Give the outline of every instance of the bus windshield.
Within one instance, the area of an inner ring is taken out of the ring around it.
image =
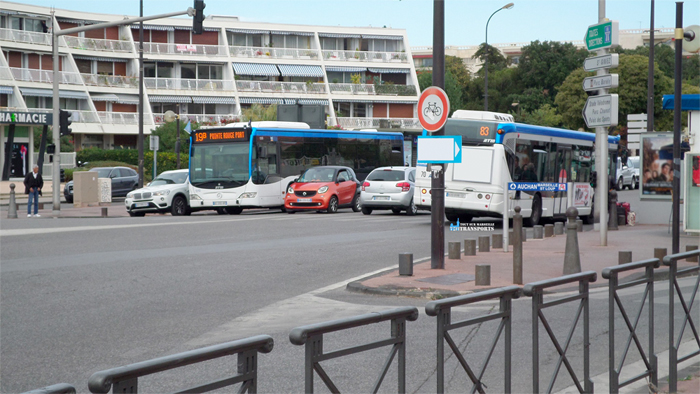
[[[229,188],[241,186],[247,183],[249,178],[249,145],[246,141],[237,143],[225,143],[194,145],[191,148],[191,157],[190,168],[191,176],[190,183],[194,186],[204,188]]]
[[[491,145],[495,143],[497,129],[498,123],[491,121],[481,121],[449,118],[445,126],[445,135],[461,135],[463,144],[467,145]]]

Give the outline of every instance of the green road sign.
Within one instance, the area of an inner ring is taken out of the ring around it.
[[[618,28],[618,21],[608,21],[603,23],[589,26],[585,36],[584,40],[589,51],[613,47],[619,45]]]

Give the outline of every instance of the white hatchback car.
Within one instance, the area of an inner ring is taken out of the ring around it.
[[[157,177],[146,187],[129,192],[125,200],[125,206],[130,216],[143,216],[147,213],[163,213],[170,212],[173,216],[188,215],[191,213],[189,202],[189,193],[188,170],[184,169],[163,172]]]
[[[417,210],[413,198],[416,167],[379,167],[372,171],[366,178],[362,185],[360,194],[361,208],[363,214],[368,215],[374,210],[385,210],[390,209],[396,214],[400,213],[403,209],[409,215],[415,215]]]

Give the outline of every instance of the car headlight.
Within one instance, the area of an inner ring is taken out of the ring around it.
[[[171,190],[160,190],[162,191],[157,191],[153,193],[153,196],[165,196],[169,195],[170,191]]]
[[[323,186],[318,189],[318,193],[322,194],[323,193],[327,192],[328,190],[328,186]]]
[[[294,194],[294,189],[290,187],[288,187],[287,193],[290,194]]]
[[[131,192],[127,194],[126,198],[130,198],[129,199],[133,198],[133,192],[132,194]]]
[[[190,200],[202,200],[202,199],[199,195],[195,194],[190,194]]]
[[[255,198],[257,193],[255,192],[245,192],[247,193],[243,193],[238,197],[241,198]]]

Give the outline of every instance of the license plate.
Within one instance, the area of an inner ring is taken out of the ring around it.
[[[457,198],[464,198],[466,195],[466,193],[449,192],[451,193],[446,193],[447,198],[448,197]]]
[[[297,202],[312,202],[312,199],[310,198],[299,198],[298,197]]]
[[[386,200],[390,200],[390,196],[376,196],[375,195],[374,200],[381,200],[385,201]]]
[[[149,205],[149,203],[147,202],[141,202],[139,203],[134,203],[135,207],[139,208],[144,207],[148,207]]]
[[[227,205],[227,201],[215,201],[214,200],[213,205],[217,206],[218,205]]]

